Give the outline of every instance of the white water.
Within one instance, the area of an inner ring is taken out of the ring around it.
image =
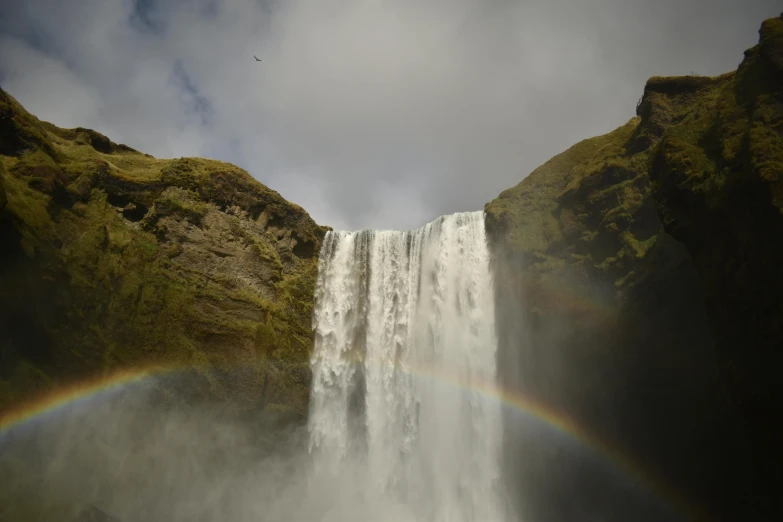
[[[328,232],[321,251],[314,312],[315,346],[312,362],[313,380],[309,423],[311,451],[314,457],[313,484],[330,484],[329,500],[324,502],[319,519],[326,521],[358,520],[400,522],[490,522],[504,520],[499,468],[501,429],[500,404],[480,392],[495,383],[496,371],[493,293],[482,211],[445,216],[415,231]]]

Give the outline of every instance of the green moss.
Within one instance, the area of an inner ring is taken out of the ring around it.
[[[645,87],[645,93],[658,93],[667,96],[676,96],[693,93],[697,93],[702,94],[703,91],[708,90],[725,79],[726,75],[714,77],[701,76],[694,74],[689,75],[672,77],[653,76],[649,79]]]
[[[623,151],[622,147],[638,123],[638,119],[632,119],[623,127],[609,134],[583,141],[539,167],[517,186],[501,193],[499,197],[485,206],[488,231],[508,231],[507,241],[512,248],[523,252],[546,251],[563,240],[563,228],[556,214],[560,210],[558,200],[569,197],[576,192],[585,179],[589,179],[611,166],[616,166],[617,162],[612,163]]]
[[[7,197],[4,178],[4,167],[0,162],[0,211],[1,213],[7,204]]]
[[[759,45],[763,54],[777,69],[779,74],[783,69],[783,17],[767,19],[762,24],[759,32],[760,36]]]
[[[282,331],[289,336],[290,341],[285,349],[276,353],[276,358],[305,362],[309,360],[312,331],[311,326],[313,307],[313,294],[317,272],[317,264],[303,267],[297,274],[286,278],[276,284],[277,296],[275,306],[272,310],[272,316],[277,320],[277,324],[284,322],[288,325],[284,329],[278,327],[278,331]],[[285,321],[287,317],[295,320]]]
[[[783,168],[783,117],[780,110],[775,108],[779,101],[766,97],[762,97],[763,102],[755,109],[753,125],[748,132],[748,145],[752,167],[764,181],[769,184],[773,201],[777,208],[783,210]]]
[[[663,223],[654,209],[653,194],[671,186],[699,195],[711,206],[719,206],[751,171],[767,183],[776,206],[783,208],[783,184],[780,180],[783,169],[783,118],[780,113],[780,73],[765,49],[777,48],[779,18],[763,25],[760,47],[751,49],[737,72],[714,77],[654,77],[648,81],[638,111],[641,117],[608,134],[580,142],[535,170],[517,186],[505,191],[495,200],[486,205],[488,231],[494,241],[498,241],[506,255],[527,260],[524,265],[538,265],[531,260],[540,252],[568,261],[559,277],[569,278],[569,263],[588,261],[597,274],[603,274],[615,281],[631,281],[630,274],[640,272],[662,226],[670,226],[665,206],[660,213]],[[540,276],[534,271],[528,275],[535,278]]]
[[[193,195],[190,197],[179,197],[171,192],[167,192],[155,201],[155,213],[158,215],[178,215],[190,222],[196,225],[200,225],[207,212],[207,205],[200,201]]]
[[[241,225],[239,221],[232,222],[232,229],[237,236],[243,238],[253,249],[258,256],[260,260],[267,264],[272,268],[274,272],[281,275],[284,268],[278,252],[272,245],[272,237],[263,238],[252,233]]]
[[[0,154],[0,211],[4,269],[0,276],[0,337],[11,369],[0,376],[0,412],[22,398],[46,392],[47,388],[77,379],[141,366],[158,365],[192,369],[194,381],[188,393],[227,400],[237,407],[253,408],[270,401],[302,414],[307,405],[308,381],[303,377],[312,344],[311,317],[318,248],[327,228],[317,226],[301,208],[288,202],[235,166],[207,159],[160,160],[117,144],[90,129],[62,129],[36,120],[2,90],[0,111],[6,110]],[[312,247],[292,250],[290,238]],[[265,232],[266,225],[287,232],[282,236]],[[277,384],[268,391],[264,383],[273,378]],[[172,388],[163,391],[173,397],[182,392]],[[230,377],[237,372],[245,376],[240,382]],[[21,331],[12,323],[26,325]]]
[[[181,359],[190,349],[185,329],[195,295],[191,285],[177,277],[156,254],[158,249],[154,236],[139,230],[130,229],[98,193],[85,207],[80,216],[67,215],[60,224],[61,237],[67,241],[62,251],[62,265],[67,275],[70,290],[76,295],[67,314],[68,320],[57,334],[59,342],[76,348],[87,357],[101,354],[103,369],[123,368],[122,364]],[[73,324],[88,326],[90,331],[72,328]]]
[[[629,232],[624,232],[621,236],[628,253],[636,259],[643,259],[650,250],[655,246],[658,236],[656,235],[644,240],[638,240],[634,235]]]
[[[6,187],[7,207],[6,211],[16,218],[13,223],[22,236],[22,247],[28,256],[32,257],[39,248],[47,242],[53,240],[56,236],[51,218],[48,211],[49,197],[29,187],[24,181],[8,176],[5,181]]]
[[[58,154],[50,138],[47,134],[41,122],[22,108],[18,102],[0,88],[0,154],[8,156],[16,156],[28,150],[39,149],[53,158],[57,158]]]

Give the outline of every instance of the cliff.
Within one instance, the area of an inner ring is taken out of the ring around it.
[[[308,214],[233,165],[205,159],[158,159],[113,142],[99,133],[85,128],[62,129],[36,118],[0,89],[0,324],[0,415],[22,402],[81,380],[156,367],[164,374],[185,376],[161,390],[174,401],[225,400],[238,411],[280,412],[301,418],[307,410],[310,376],[308,363],[312,340],[311,311],[320,242],[327,229],[316,225]]]
[[[778,272],[783,260],[783,28],[783,17],[764,21],[758,45],[747,51],[737,71],[716,77],[650,78],[638,105],[636,117],[610,134],[582,141],[535,170],[519,184],[486,205],[488,231],[496,261],[501,365],[506,385],[535,396],[567,412],[596,435],[638,459],[644,467],[716,520],[774,519],[782,513],[776,499],[783,483],[780,466],[783,452],[770,421],[783,416],[783,394],[774,377],[783,360],[783,279]],[[552,464],[526,453],[528,469]]]

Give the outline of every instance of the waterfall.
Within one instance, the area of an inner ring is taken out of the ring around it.
[[[313,377],[309,423],[310,445],[318,485],[330,484],[334,494],[324,504],[321,520],[386,520],[398,522],[490,522],[504,520],[500,481],[501,407],[491,393],[496,380],[496,347],[493,293],[482,211],[445,216],[415,231],[328,232],[320,254],[314,313],[315,347],[311,362]]]

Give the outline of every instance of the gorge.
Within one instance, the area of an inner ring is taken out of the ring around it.
[[[772,520],[780,518],[783,452],[772,426],[783,413],[783,395],[775,381],[783,344],[783,281],[777,268],[783,260],[783,184],[783,16],[763,22],[758,45],[747,51],[737,71],[716,77],[653,77],[647,82],[634,119],[611,133],[586,140],[553,158],[477,212],[446,216],[414,232],[337,232],[315,223],[305,211],[230,164],[197,158],[155,159],[86,128],[62,129],[33,117],[5,91],[0,93],[0,484],[0,520],[42,519],[91,502],[124,520],[161,520],[373,518],[378,512],[395,520],[491,520],[506,509],[532,520]],[[440,429],[453,436],[435,441]]]

